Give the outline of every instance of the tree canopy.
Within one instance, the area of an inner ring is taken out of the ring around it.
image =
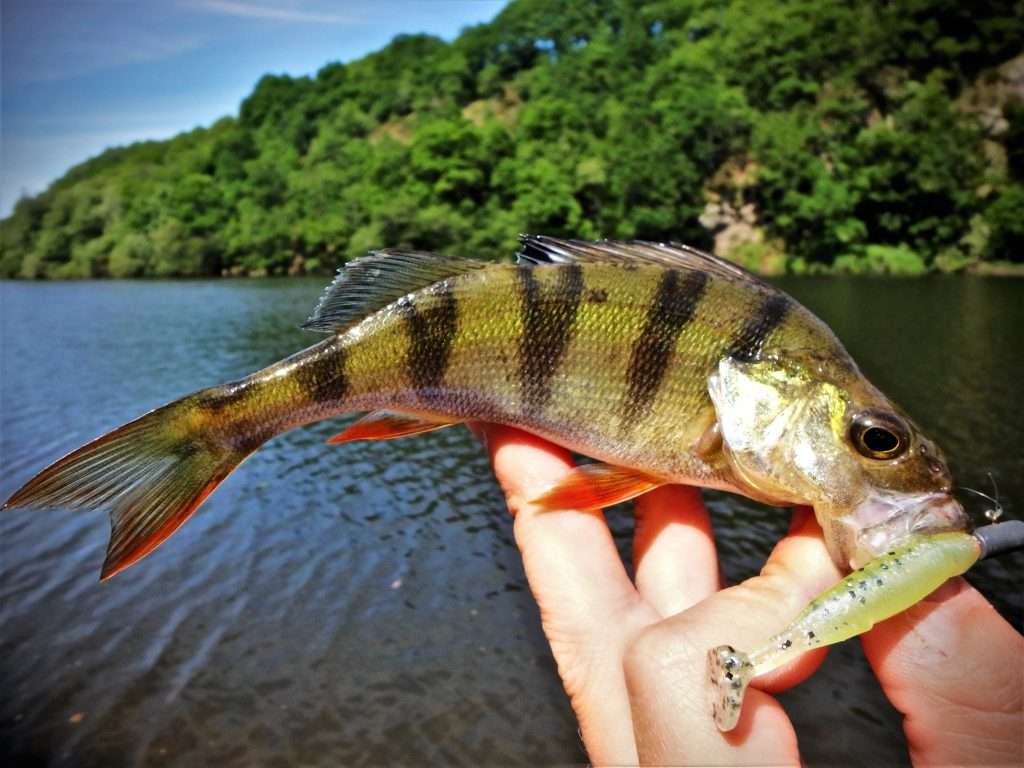
[[[492,22],[465,29],[451,44],[427,35],[399,36],[380,51],[348,64],[328,63],[314,77],[264,76],[235,115],[171,139],[111,149],[73,168],[40,195],[23,198],[0,226],[0,276],[33,278],[321,274],[375,246],[411,247],[485,258],[508,258],[520,233],[681,241],[705,247],[759,270],[923,272],[994,260],[1024,261],[1024,104],[1020,92],[1024,12],[1019,2],[812,0],[601,0],[585,3],[513,0]]]

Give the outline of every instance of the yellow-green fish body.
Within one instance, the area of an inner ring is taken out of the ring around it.
[[[731,475],[717,456],[699,457],[693,449],[715,417],[706,381],[742,323],[742,314],[756,314],[769,300],[702,273],[683,274],[648,264],[626,271],[617,266],[601,264],[532,267],[495,264],[444,280],[411,295],[322,344],[331,351],[316,379],[314,400],[335,413],[389,409],[461,420],[475,419],[514,424],[606,462],[645,470],[669,480],[732,489]],[[283,393],[280,403],[285,419],[303,392]],[[750,343],[768,346],[782,328],[765,329],[769,331]],[[794,312],[788,324],[795,329],[805,318]],[[732,318],[723,317],[722,307],[730,307]]]
[[[239,381],[198,392],[152,412],[92,442],[45,469],[12,497],[7,506],[111,506],[113,531],[103,576],[109,576],[147,554],[175,530],[230,471],[270,437],[300,425],[354,411],[389,412],[358,423],[349,435],[387,437],[477,419],[516,425],[604,462],[582,470],[548,501],[593,506],[624,499],[668,481],[731,490],[774,503],[814,504],[833,555],[843,566],[863,560],[916,529],[964,527],[962,512],[949,495],[950,478],[939,452],[863,377],[829,328],[789,297],[728,263],[685,247],[635,243],[587,243],[526,237],[519,264],[493,264],[420,253],[378,252],[345,267],[306,326],[329,334],[317,345]]]

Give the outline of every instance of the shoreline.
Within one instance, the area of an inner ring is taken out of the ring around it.
[[[886,271],[861,272],[857,273],[829,268],[801,271],[761,272],[750,270],[765,279],[784,278],[828,278],[832,279],[861,278],[884,278],[896,280],[915,280],[939,276],[953,276],[1020,279],[1024,277],[1024,263],[1000,262],[979,262],[957,270],[946,271],[933,269],[917,274],[896,274]],[[314,278],[332,280],[338,270],[327,272],[314,272],[295,274],[249,274],[243,273],[211,275],[140,275],[128,277],[99,276],[81,277],[45,277],[0,276],[0,282],[22,283],[87,282],[128,282],[132,281],[149,282],[164,281],[183,282],[203,280],[237,280],[270,281],[297,278]]]

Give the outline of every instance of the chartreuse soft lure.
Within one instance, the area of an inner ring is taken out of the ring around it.
[[[964,573],[980,558],[1020,547],[1024,537],[1024,521],[1011,521],[978,529],[975,533],[953,532],[914,536],[864,565],[815,598],[790,625],[753,652],[745,653],[727,645],[714,648],[708,654],[712,711],[716,725],[723,731],[732,730],[738,722],[745,691],[753,678],[779,668],[806,651],[840,642],[867,631],[876,624],[912,606],[951,577]]]

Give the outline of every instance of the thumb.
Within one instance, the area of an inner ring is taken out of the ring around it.
[[[904,729],[914,764],[1024,764],[1024,638],[1005,621],[978,591],[961,578],[953,580],[910,609],[882,623],[862,637],[865,654],[891,703],[904,714]]]
[[[739,727],[727,734],[719,732],[713,722],[708,695],[707,651],[726,642],[742,649],[754,649],[787,624],[813,596],[840,577],[823,542],[821,531],[808,509],[796,512],[790,532],[776,547],[760,575],[714,595],[692,607],[644,630],[633,640],[624,661],[639,755],[642,763],[669,764],[790,764],[799,762],[795,733],[780,704],[764,691],[779,691],[806,677],[822,661],[824,649],[810,652],[770,676],[756,679],[748,691]]]

